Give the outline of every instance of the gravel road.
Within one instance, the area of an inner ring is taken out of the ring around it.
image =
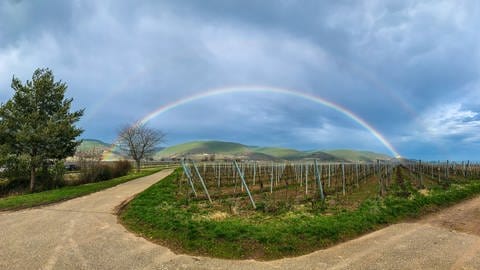
[[[348,242],[303,256],[266,262],[252,261],[234,261],[175,254],[166,248],[152,243],[127,231],[117,220],[114,209],[124,201],[171,173],[167,170],[129,182],[100,192],[54,205],[20,211],[0,213],[0,269],[228,269],[232,270],[237,269],[480,269],[480,197],[467,201],[418,221],[393,225]]]

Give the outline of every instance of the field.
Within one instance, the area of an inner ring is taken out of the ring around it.
[[[389,194],[403,193],[407,195],[418,190],[426,190],[439,186],[460,182],[469,177],[478,177],[478,166],[471,164],[441,164],[413,162],[403,164],[390,162],[380,161],[372,163],[320,163],[316,161],[304,162],[286,162],[282,163],[254,162],[207,163],[197,164],[193,160],[189,163],[183,162],[183,175],[178,181],[178,196],[188,200],[192,200],[219,211],[237,214],[246,213],[252,210],[274,213],[278,211],[291,210],[295,208],[312,208],[319,207],[325,210],[353,209],[365,200],[379,196],[383,197]]]
[[[312,161],[301,163],[255,163],[251,162],[235,163],[186,163],[175,173],[151,187],[134,199],[121,214],[121,220],[130,229],[179,252],[226,258],[241,258],[272,259],[303,254],[344,241],[402,219],[415,217],[480,193],[479,165],[466,163],[426,163],[416,162],[390,163],[386,162],[366,163],[316,163]]]
[[[289,210],[293,207],[325,207],[327,203],[332,206],[352,206],[362,198],[367,198],[377,193],[377,176],[388,185],[392,168],[392,164],[355,164],[333,163],[324,164],[306,163],[263,163],[259,162],[243,163],[205,163],[198,165],[193,162],[183,166],[183,177],[178,181],[179,190],[178,195],[187,199],[192,199],[218,211],[235,213],[236,214],[247,213],[252,210],[260,210],[273,213],[285,210]],[[356,194],[354,199],[350,196],[345,196],[352,193]]]

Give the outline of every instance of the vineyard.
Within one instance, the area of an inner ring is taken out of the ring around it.
[[[480,164],[468,162],[430,162],[399,160],[356,163],[342,162],[328,163],[309,160],[294,162],[254,162],[250,161],[210,162],[202,163],[184,159],[181,167],[170,176],[154,185],[131,202],[121,217],[128,227],[178,252],[216,257],[243,259],[249,258],[270,259],[299,255],[330,246],[393,223],[406,219],[414,218],[460,201],[480,194]]]
[[[413,192],[421,191],[426,192],[432,188],[445,188],[452,184],[463,183],[480,176],[480,165],[476,163],[464,162],[459,163],[452,162],[392,161],[379,161],[372,163],[320,163],[316,161],[274,163],[270,162],[214,162],[196,163],[190,160],[182,162],[183,175],[177,179],[177,196],[185,200],[187,204],[193,201],[197,202],[199,206],[234,214],[244,214],[255,209],[273,213],[280,211],[303,208],[322,209],[351,209],[357,207],[362,201],[379,196],[383,197],[389,195],[408,196]]]

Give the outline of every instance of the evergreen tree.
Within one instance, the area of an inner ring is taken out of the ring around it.
[[[15,75],[12,80],[11,86],[14,91],[13,97],[4,104],[0,104],[0,144],[8,152],[17,156],[24,155],[29,158],[30,180],[30,191],[34,190],[37,169],[41,167],[47,160],[59,160],[73,155],[80,142],[75,139],[84,131],[74,125],[83,114],[85,110],[70,112],[73,99],[64,97],[67,87],[66,83],[59,81],[55,82],[51,69],[36,69],[30,82],[28,79],[24,85]]]

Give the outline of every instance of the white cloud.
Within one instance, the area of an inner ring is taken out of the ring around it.
[[[461,103],[453,103],[451,104],[437,106],[433,109],[426,112],[420,119],[419,123],[419,128],[417,136],[424,140],[436,140],[440,142],[444,139],[446,139],[454,137],[465,143],[474,142],[480,142],[480,113],[476,111],[464,108]]]

